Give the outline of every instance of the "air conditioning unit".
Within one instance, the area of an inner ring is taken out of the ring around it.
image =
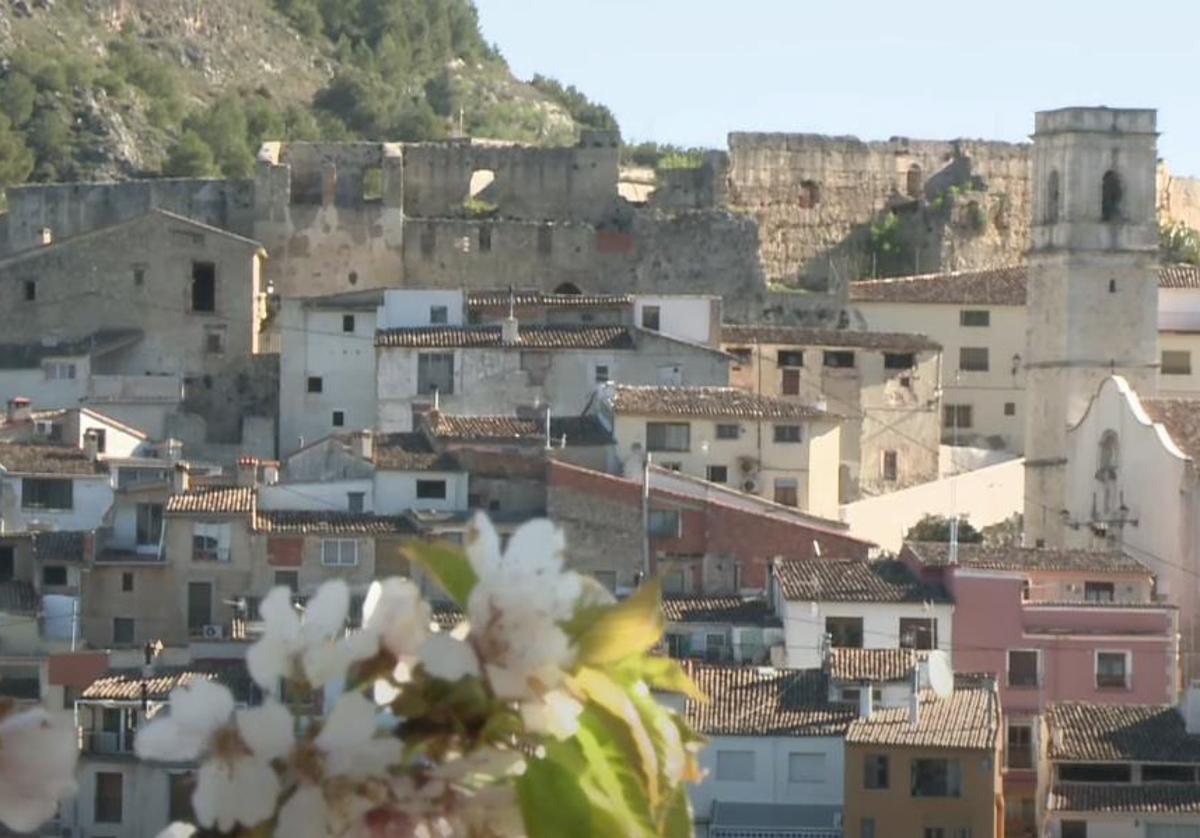
[[[758,482],[754,479],[746,479],[742,485],[743,491],[750,494],[753,494],[757,492],[759,487]]]
[[[223,636],[223,626],[215,624],[212,624],[203,626],[202,633],[203,638],[207,640],[220,640]]]

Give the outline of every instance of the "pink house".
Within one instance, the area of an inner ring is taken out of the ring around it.
[[[1153,576],[1145,566],[1120,552],[959,545],[956,561],[951,564],[949,545],[942,543],[907,543],[901,557],[928,582],[941,582],[955,600],[952,660],[957,672],[988,672],[997,675],[1006,727],[1004,779],[1007,836],[1036,835],[1036,733],[1040,714],[1051,702],[1080,701],[1114,704],[1168,704],[1176,702],[1178,686],[1178,624],[1176,608],[1155,597]]]

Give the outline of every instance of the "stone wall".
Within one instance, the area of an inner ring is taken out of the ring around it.
[[[1160,161],[1157,172],[1158,209],[1160,221],[1180,221],[1195,229],[1200,230],[1200,179],[1189,177],[1178,177],[1170,174],[1165,163]]]

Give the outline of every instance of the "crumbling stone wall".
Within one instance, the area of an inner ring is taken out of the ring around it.
[[[1200,179],[1188,177],[1179,177],[1170,174],[1165,163],[1159,162],[1157,176],[1158,213],[1161,222],[1180,222],[1200,231]]]

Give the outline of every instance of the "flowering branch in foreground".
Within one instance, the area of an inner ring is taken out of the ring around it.
[[[563,535],[549,521],[532,521],[515,532],[505,552],[489,520],[477,515],[468,533],[465,553],[450,545],[421,543],[406,550],[464,611],[466,619],[451,631],[431,630],[431,609],[411,582],[396,577],[374,583],[365,601],[362,630],[345,632],[350,593],[342,580],[326,582],[299,614],[286,588],[275,588],[261,604],[265,634],[247,653],[247,670],[268,698],[258,707],[238,709],[226,687],[200,679],[171,692],[170,708],[138,733],[135,750],[143,759],[173,761],[201,759],[192,806],[199,826],[245,835],[309,836],[691,836],[693,827],[685,783],[698,780],[698,739],[677,714],[656,702],[651,689],[696,693],[677,662],[649,654],[663,633],[659,584],[651,582],[619,604],[596,582],[563,568]],[[339,680],[348,687],[321,717],[296,700]],[[0,738],[0,767],[10,743]]]

